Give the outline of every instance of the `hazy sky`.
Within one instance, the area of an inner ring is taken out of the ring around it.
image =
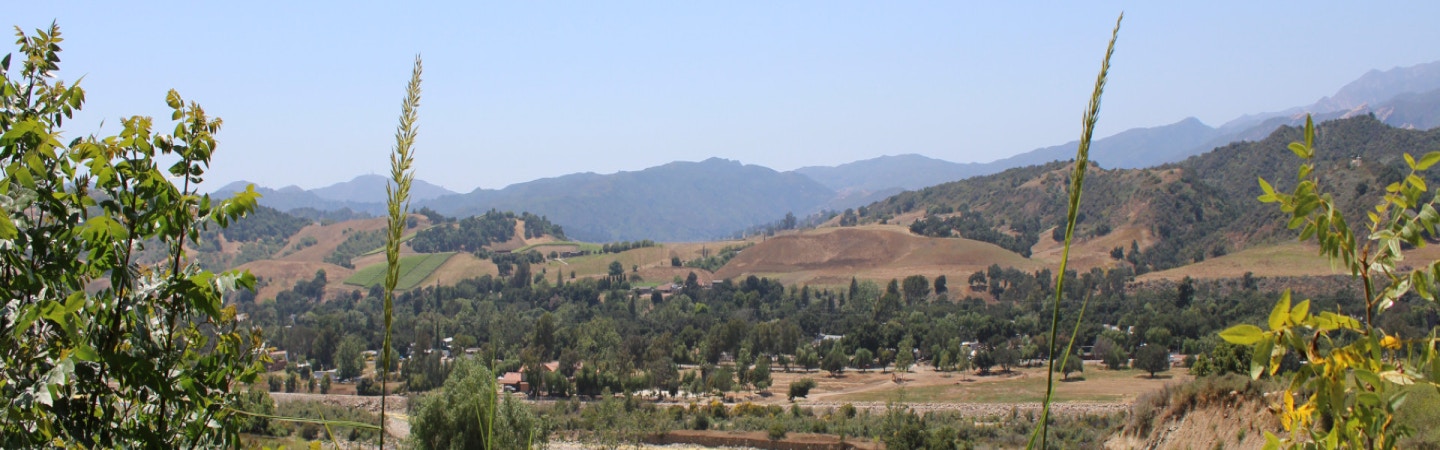
[[[165,119],[164,94],[171,87],[226,121],[209,179],[210,189],[241,178],[267,186],[320,187],[367,173],[385,173],[401,99],[414,54],[423,54],[425,66],[417,160],[417,177],[463,192],[570,173],[636,170],[673,161],[719,157],[786,170],[808,165],[831,165],[890,154],[915,153],[957,162],[983,162],[1073,140],[1116,14],[1126,12],[1098,130],[1101,137],[1130,128],[1169,124],[1193,115],[1213,127],[1241,115],[1309,104],[1367,71],[1440,60],[1440,2],[835,2],[426,2],[189,2],[27,2],[7,8],[7,20],[29,31],[58,20],[65,36],[61,77],[83,76],[89,99],[84,113],[66,124],[68,137],[113,130],[119,117],[142,113]]]

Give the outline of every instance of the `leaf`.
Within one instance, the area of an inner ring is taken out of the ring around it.
[[[1293,308],[1290,313],[1290,323],[1297,324],[1304,323],[1306,318],[1308,317],[1308,313],[1310,306],[1310,300],[1304,300]]]
[[[18,229],[7,214],[0,214],[0,240],[11,240],[18,237]]]
[[[1403,153],[1403,157],[1409,167],[1413,169],[1420,170],[1416,168],[1416,162],[1412,155],[1408,153]]]
[[[1270,340],[1262,340],[1256,347],[1252,355],[1252,359],[1250,369],[1250,374],[1253,379],[1257,379],[1263,374],[1270,361],[1273,350],[1274,342]]]
[[[1292,142],[1286,147],[1290,150],[1296,155],[1301,158],[1309,158],[1308,153],[1309,155],[1308,149],[1302,143],[1298,142]]]
[[[1416,175],[1412,174],[1406,177],[1406,182],[1410,184],[1420,191],[1426,191],[1427,189],[1426,184],[1423,179]]]
[[[1221,332],[1219,337],[1230,343],[1238,345],[1252,345],[1264,338],[1265,334],[1263,330],[1256,326],[1248,324],[1243,324],[1234,326]]]
[[[1272,433],[1268,431],[1264,432],[1265,439],[1265,443],[1262,448],[1262,450],[1279,450],[1281,443],[1279,439]]]
[[[1415,164],[1415,170],[1419,171],[1423,171],[1437,163],[1440,163],[1440,151],[1427,153]]]
[[[1280,330],[1284,328],[1290,311],[1291,303],[1290,292],[1287,290],[1282,296],[1281,300],[1273,308],[1268,320],[1268,325],[1272,331]]]

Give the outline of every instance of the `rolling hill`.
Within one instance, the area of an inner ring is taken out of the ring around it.
[[[1142,251],[1133,257],[1143,271],[1167,269],[1290,238],[1293,233],[1283,227],[1279,211],[1254,200],[1261,193],[1256,178],[1263,177],[1282,190],[1291,187],[1300,162],[1285,146],[1301,137],[1299,129],[1283,126],[1262,141],[1237,143],[1180,162],[1147,169],[1105,169],[1093,166],[1086,180],[1081,222],[1076,230],[1082,241],[1109,239],[1114,232],[1132,236]],[[944,184],[901,194],[865,207],[863,220],[913,222],[923,217],[935,217],[934,224],[946,217],[972,214],[1000,235],[1017,235],[1038,243],[1063,219],[1070,163],[1050,163]],[[1371,189],[1400,179],[1405,174],[1402,152],[1420,154],[1440,148],[1440,130],[1420,131],[1391,127],[1370,114],[1323,123],[1318,127],[1316,171],[1327,190],[1335,193],[1338,204],[1350,213],[1352,225],[1379,197],[1381,189]]]

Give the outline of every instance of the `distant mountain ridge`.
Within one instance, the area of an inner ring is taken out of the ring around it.
[[[580,173],[458,194],[418,179],[412,191],[412,208],[427,206],[448,215],[472,215],[493,209],[539,213],[564,226],[574,238],[595,241],[650,239],[666,241],[692,241],[721,237],[752,226],[778,220],[788,212],[801,216],[825,209],[837,211],[872,203],[902,192],[983,175],[1073,158],[1076,141],[1042,148],[985,163],[956,163],[914,154],[885,156],[833,166],[810,166],[786,172],[714,158],[699,162],[679,162],[633,171],[610,174]],[[1235,142],[1263,140],[1280,127],[1302,124],[1307,111],[1321,121],[1370,115],[1382,122],[1400,128],[1427,129],[1440,126],[1440,61],[1384,71],[1372,71],[1313,104],[1281,111],[1243,116],[1214,128],[1192,117],[1168,125],[1131,129],[1094,141],[1091,159],[1103,168],[1142,168],[1183,161]],[[307,191],[294,186],[277,189],[259,188],[262,204],[285,211],[304,208],[326,211],[348,208],[360,213],[383,214],[385,177],[365,174],[350,181]],[[239,181],[216,190],[217,195],[242,190],[246,184]]]
[[[365,203],[384,203],[387,198],[386,187],[391,184],[388,178],[378,175],[370,174],[359,176],[349,181],[311,190],[310,191],[322,199],[346,202]],[[409,193],[412,201],[427,200],[457,193],[417,178],[412,184]]]
[[[499,190],[478,189],[466,194],[451,195],[416,203],[416,207],[426,206],[448,215],[465,216],[482,213],[489,209],[527,211],[545,216],[564,227],[570,237],[593,242],[650,239],[662,241],[693,241],[710,239],[782,217],[788,212],[807,214],[837,195],[834,191],[805,176],[717,158],[698,162],[675,162],[642,170],[603,175],[584,173],[515,184]]]

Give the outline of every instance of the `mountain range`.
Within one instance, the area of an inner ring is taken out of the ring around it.
[[[479,189],[462,195],[417,179],[412,189],[412,207],[428,207],[447,215],[468,216],[492,209],[533,212],[565,226],[570,237],[597,242],[624,240],[697,241],[727,235],[757,224],[775,221],[787,213],[803,215],[822,210],[838,210],[873,203],[901,192],[1001,171],[1071,159],[1077,142],[1068,142],[985,163],[955,163],[913,154],[885,156],[838,165],[805,167],[787,172],[715,158],[698,162],[676,162],[640,170],[608,174],[580,173],[516,184],[500,189]],[[1093,142],[1091,159],[1104,168],[1142,168],[1177,162],[1231,143],[1262,140],[1280,127],[1301,124],[1307,112],[1322,120],[1371,115],[1385,124],[1401,128],[1428,129],[1440,125],[1440,63],[1436,62],[1382,71],[1373,70],[1312,104],[1276,112],[1247,115],[1213,128],[1192,117],[1164,126],[1130,129]],[[310,190],[292,186],[276,189],[258,187],[262,204],[278,209],[350,210],[377,215],[383,213],[386,179],[377,175],[364,175],[347,182]],[[218,195],[245,189],[243,180],[215,190]]]

